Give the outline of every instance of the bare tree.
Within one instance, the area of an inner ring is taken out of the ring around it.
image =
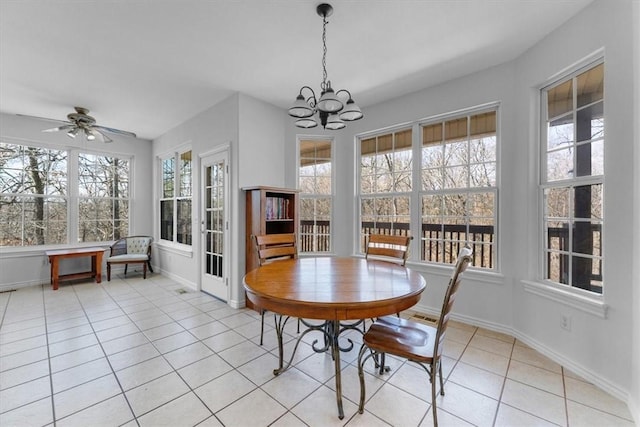
[[[67,153],[63,151],[4,143],[0,143],[0,246],[38,245],[66,242],[66,195]]]

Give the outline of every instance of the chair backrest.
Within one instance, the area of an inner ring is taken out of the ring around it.
[[[282,234],[253,235],[259,260],[259,265],[263,265],[268,262],[274,261],[278,259],[293,259],[297,258],[297,247],[295,234],[291,233],[286,233]]]
[[[129,236],[125,238],[126,240],[126,254],[149,254],[151,249],[151,245],[153,238],[149,236]]]
[[[387,260],[397,262],[404,266],[406,262],[408,254],[409,246],[412,236],[370,234],[367,242],[365,258],[369,259],[369,256],[383,257]]]
[[[472,250],[469,246],[465,246],[460,251],[456,262],[455,267],[446,290],[440,315],[438,322],[437,329],[435,347],[433,352],[434,356],[441,354],[446,331],[452,308],[455,300],[455,296],[460,286],[462,274],[472,262]]]

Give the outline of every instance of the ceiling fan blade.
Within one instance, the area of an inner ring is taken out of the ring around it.
[[[105,143],[110,143],[114,141],[102,132],[100,130],[96,129],[96,126],[95,126],[91,128],[94,135],[99,135],[99,138],[103,140],[101,141]]]
[[[107,127],[98,125],[95,125],[91,127],[100,131],[102,131],[107,132],[124,136],[132,137],[136,138],[137,136],[135,133],[121,130]]]
[[[62,123],[71,123],[69,122],[64,120],[54,119],[36,116],[21,114],[16,114],[17,116],[22,117],[31,118],[35,119],[48,121]]]
[[[64,125],[53,128],[42,130],[42,132],[55,132],[67,130],[68,130],[73,128],[77,126],[73,124],[66,124],[68,125]]]

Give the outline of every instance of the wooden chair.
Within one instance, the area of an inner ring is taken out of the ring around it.
[[[377,234],[371,234],[368,238],[365,257],[368,259],[370,257],[375,257],[380,259],[398,263],[403,266],[405,265],[408,256],[409,246],[412,236],[387,235]]]
[[[365,257],[366,259],[373,258],[391,262],[395,262],[403,266],[405,266],[408,256],[410,241],[414,238],[411,236],[370,234],[367,243]],[[396,317],[400,317],[399,312]],[[365,324],[362,328],[366,328]]]
[[[286,259],[295,259],[298,257],[296,240],[295,234],[291,233],[283,234],[252,235],[255,243],[260,266],[268,263]],[[266,310],[260,308],[261,318],[261,326],[260,345],[263,345],[264,323],[264,317]],[[299,331],[299,320],[298,322],[298,333]]]
[[[358,371],[360,383],[360,394],[359,413],[363,413],[365,397],[364,364],[371,356],[378,363],[382,356],[386,353],[407,359],[420,365],[427,371],[431,383],[432,407],[434,426],[438,426],[436,410],[436,372],[440,378],[440,394],[444,395],[441,359],[444,340],[452,306],[461,281],[461,276],[471,262],[472,249],[466,245],[460,252],[452,275],[445,293],[440,316],[436,327],[430,326],[404,319],[388,316],[377,319],[363,337],[363,344],[358,355]]]
[[[151,258],[151,244],[154,238],[147,236],[130,236],[116,240],[110,247],[110,254],[106,261],[107,265],[107,278],[110,282],[112,264],[125,264],[125,276],[129,264],[142,264],[143,268],[143,278],[146,279],[147,267],[152,273]]]

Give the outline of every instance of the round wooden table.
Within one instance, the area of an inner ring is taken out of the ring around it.
[[[427,285],[422,275],[408,268],[390,262],[350,257],[318,257],[277,261],[262,266],[246,274],[243,281],[247,297],[256,307],[274,312],[281,316],[289,316],[307,319],[320,319],[326,322],[322,328],[328,343],[323,350],[331,350],[335,364],[337,405],[340,419],[344,417],[342,402],[340,364],[338,337],[345,329],[355,329],[350,325],[344,326],[340,321],[359,320],[398,313],[415,305]],[[280,367],[273,372],[277,375],[289,367],[294,355],[283,369],[283,352],[282,335],[284,323],[276,321],[280,361]],[[320,328],[303,322],[310,328],[299,337],[293,352],[295,352],[302,336],[311,330],[320,330]]]

